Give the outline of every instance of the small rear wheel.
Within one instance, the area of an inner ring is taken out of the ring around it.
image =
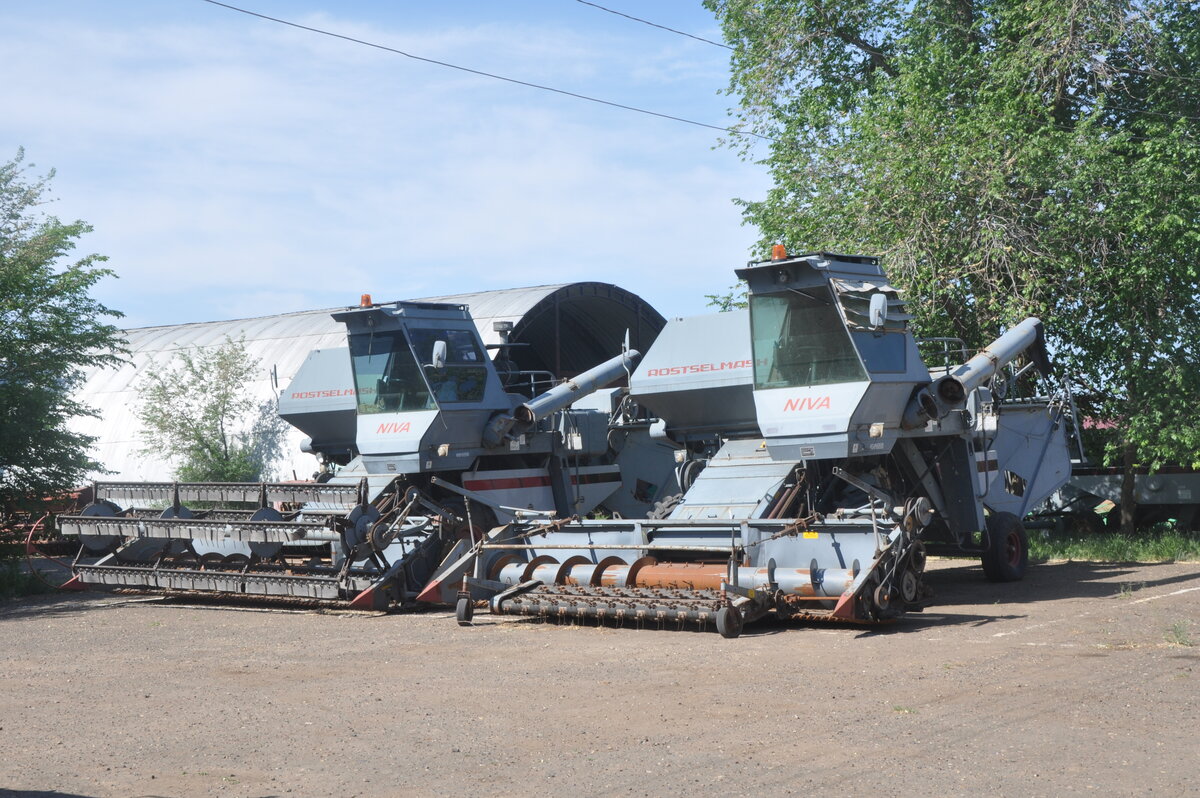
[[[995,582],[1008,582],[1019,581],[1024,577],[1028,562],[1028,542],[1026,532],[1020,520],[1014,514],[999,512],[991,515],[987,520],[988,547],[981,557],[982,566],[987,580]]]
[[[724,638],[730,639],[737,638],[742,631],[743,625],[743,619],[741,613],[735,607],[727,606],[719,609],[716,615],[715,621],[717,630]]]
[[[474,603],[468,596],[463,596],[458,599],[456,606],[456,620],[460,626],[467,626],[471,625],[474,611]]]

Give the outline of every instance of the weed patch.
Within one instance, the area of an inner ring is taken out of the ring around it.
[[[49,592],[50,588],[39,578],[25,570],[21,547],[13,544],[0,545],[0,599],[6,599]]]
[[[1176,621],[1169,629],[1166,635],[1166,641],[1172,645],[1187,647],[1192,647],[1194,643],[1190,636],[1189,624],[1185,621]]]
[[[1150,530],[1129,535],[1113,532],[1082,536],[1035,530],[1030,530],[1029,537],[1030,558],[1038,561],[1057,560],[1145,563],[1178,562],[1200,562],[1200,533],[1179,531],[1170,527],[1157,527]]]

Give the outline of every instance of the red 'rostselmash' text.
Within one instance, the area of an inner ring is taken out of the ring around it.
[[[748,360],[731,361],[716,363],[693,364],[682,366],[668,367],[656,369],[647,369],[646,377],[665,376],[671,376],[719,371],[745,369],[753,366],[753,360]]]
[[[410,422],[390,422],[380,424],[377,429],[377,434],[390,434],[405,433],[411,431],[411,426]]]
[[[293,392],[290,397],[295,400],[313,399],[320,398],[333,398],[345,396],[351,396],[355,393],[354,389],[329,389],[325,390],[300,392]]]
[[[807,397],[788,399],[784,407],[784,412],[799,412],[824,409],[830,409],[831,403],[829,395],[822,397]]]

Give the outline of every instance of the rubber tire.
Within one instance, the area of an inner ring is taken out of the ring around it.
[[[1010,582],[1019,581],[1024,577],[1028,563],[1028,538],[1023,525],[1017,517],[1011,513],[999,512],[989,516],[987,520],[988,549],[982,555],[981,562],[986,578],[993,582]]]
[[[743,618],[740,612],[735,608],[726,606],[719,609],[716,615],[715,621],[717,630],[722,637],[728,639],[732,639],[736,638],[741,634],[743,627]]]
[[[464,596],[459,598],[456,605],[456,619],[459,626],[471,626],[474,610],[474,602],[469,598]]]
[[[651,520],[666,520],[683,499],[683,494],[672,494],[655,503],[647,518]]]
[[[1079,511],[1068,514],[1064,525],[1072,536],[1091,537],[1101,534],[1105,531],[1104,518],[1091,511]]]

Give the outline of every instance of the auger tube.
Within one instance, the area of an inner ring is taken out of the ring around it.
[[[625,374],[631,372],[640,358],[640,353],[636,350],[629,350],[585,371],[577,376],[562,383],[519,406],[513,411],[513,416],[519,424],[532,424],[570,405],[581,398],[595,392]]]

